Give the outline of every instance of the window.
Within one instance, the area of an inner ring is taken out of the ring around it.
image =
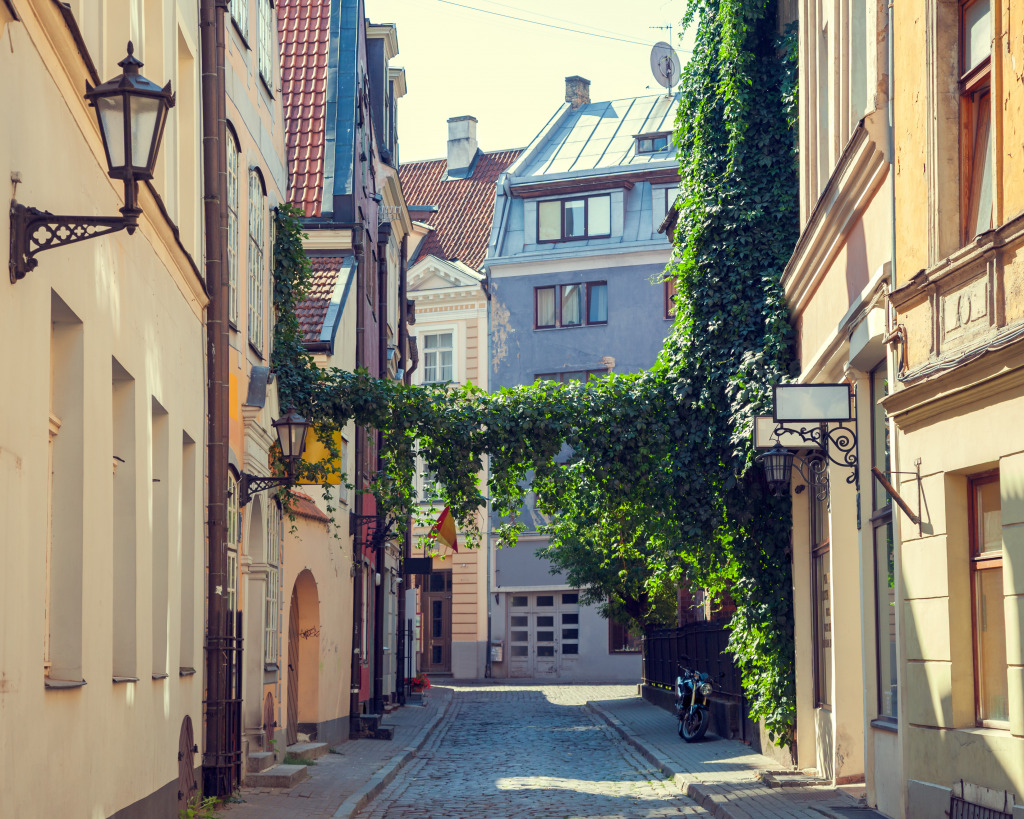
[[[664,280],[665,310],[665,319],[674,319],[677,308],[676,302],[677,290],[677,281],[673,278]]]
[[[535,329],[546,329],[608,324],[608,295],[606,282],[589,282],[583,283],[538,287],[534,289],[535,313]]]
[[[546,380],[557,381],[561,383],[578,382],[586,382],[592,377],[601,377],[607,374],[607,370],[587,370],[583,371],[571,371],[556,373],[549,373],[539,374],[535,376],[535,380]]]
[[[237,587],[238,557],[237,550],[229,547],[227,551],[226,574],[226,592],[228,613],[232,615],[237,611]]]
[[[259,173],[254,168],[249,175],[249,232],[248,265],[248,340],[258,352],[262,350],[264,326],[263,303],[265,268],[263,259],[264,251],[266,209],[264,188]]]
[[[878,714],[881,719],[897,720],[897,668],[895,568],[891,498],[881,485],[873,480],[871,521],[873,534],[875,565],[876,629]],[[888,475],[890,467],[889,437],[886,412],[879,402],[887,393],[886,366],[884,362],[871,373],[871,442],[872,464]]]
[[[655,153],[666,150],[669,146],[670,134],[666,132],[665,133],[638,135],[636,138],[636,153],[641,154]]]
[[[1000,487],[998,472],[973,477],[968,480],[969,500],[969,534],[971,565],[977,721],[979,725],[1006,728],[1008,719],[1008,685],[1002,561],[1003,554]]]
[[[625,653],[639,653],[641,650],[641,639],[635,635],[625,626],[609,618],[609,652],[614,654]]]
[[[259,74],[268,91],[272,93],[273,85],[273,62],[272,58],[273,32],[272,20],[274,16],[272,0],[259,0],[258,68]]]
[[[229,321],[237,326],[239,313],[238,302],[238,210],[239,203],[238,178],[238,147],[233,135],[228,132],[226,161],[227,169],[227,220],[228,224],[227,261],[229,284]]]
[[[453,335],[450,331],[445,333],[427,334],[421,336],[424,367],[423,383],[427,384],[438,383],[445,383],[453,380],[454,376],[453,365]]]
[[[990,0],[969,0],[960,6],[960,78],[959,83],[960,105],[961,218],[963,241],[967,242],[992,227],[993,195],[992,140],[991,115],[991,52],[993,32]]]
[[[548,200],[539,202],[537,208],[537,232],[538,242],[553,242],[610,236],[611,198],[609,194],[562,200]]]
[[[279,609],[280,565],[281,517],[281,510],[276,501],[270,501],[267,505],[266,555],[268,567],[266,584],[265,640],[264,663],[277,665],[279,656]]]
[[[248,6],[249,0],[231,0],[231,17],[240,33],[241,33],[244,39],[248,39]]]
[[[229,469],[228,478],[228,489],[226,505],[227,510],[226,514],[227,518],[226,522],[228,546],[232,548],[236,547],[239,539],[240,524],[239,517],[239,489],[238,482],[233,472]]]
[[[815,630],[814,653],[814,677],[816,706],[831,706],[832,674],[831,585],[830,548],[830,532],[827,499],[818,499],[813,490],[809,492],[812,577],[814,593],[814,622]]]

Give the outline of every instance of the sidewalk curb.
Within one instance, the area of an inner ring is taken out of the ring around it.
[[[756,819],[745,811],[732,804],[721,794],[716,792],[716,785],[704,782],[695,774],[677,771],[670,760],[649,748],[619,720],[593,701],[587,701],[587,707],[610,726],[642,756],[650,762],[683,794],[691,799],[716,819]],[[757,784],[757,780],[751,777],[751,785]]]
[[[402,751],[387,762],[371,776],[368,782],[344,801],[332,815],[333,819],[348,819],[357,813],[381,792],[396,777],[398,773],[415,755],[426,742],[435,727],[447,713],[454,698],[449,694],[443,707],[439,708],[436,715],[421,727],[419,731]]]

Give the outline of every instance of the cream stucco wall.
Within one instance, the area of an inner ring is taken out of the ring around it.
[[[36,816],[43,795],[51,813],[105,817],[144,800],[150,816],[176,815],[179,730],[186,715],[192,719],[195,741],[202,750],[204,415],[204,288],[188,254],[196,245],[180,245],[147,186],[142,186],[140,227],[132,237],[123,232],[40,254],[38,267],[16,284],[0,284],[0,339],[6,351],[0,369],[6,397],[0,404],[0,553],[5,569],[0,576],[0,788],[5,816]],[[18,201],[64,214],[114,216],[123,202],[123,188],[108,178],[93,114],[82,98],[88,69],[55,3],[29,1],[16,3],[21,22],[7,22],[0,57],[0,100],[10,115],[0,135],[0,164],[6,177],[19,173]],[[100,3],[79,20],[102,80],[114,75],[127,37],[119,31],[104,40],[99,30],[112,19]],[[155,5],[192,37],[197,31],[193,7],[169,2]],[[150,53],[177,36],[154,21],[145,31]],[[48,429],[51,412],[60,420],[54,443],[52,491],[48,473]],[[163,62],[142,69],[156,81],[178,80]],[[0,224],[0,246],[8,248],[9,220]],[[96,776],[97,759],[118,776]],[[44,644],[49,639],[49,688],[44,668]],[[167,175],[153,187],[167,201]],[[173,139],[166,139],[161,156],[177,150]],[[171,120],[195,114],[175,107]],[[180,106],[189,89],[178,88]]]

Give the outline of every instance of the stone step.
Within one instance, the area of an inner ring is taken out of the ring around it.
[[[264,771],[271,767],[275,761],[274,754],[270,752],[250,752],[247,756],[247,772],[252,774]]]
[[[389,727],[384,727],[380,725],[383,715],[379,714],[366,714],[359,716],[357,725],[351,726],[349,739],[376,739],[389,740],[393,739],[394,729]]]
[[[329,753],[329,747],[327,743],[309,742],[299,742],[292,745],[287,746],[286,751],[288,755],[297,758],[307,760],[314,760]]]
[[[254,787],[289,788],[294,786],[308,777],[307,765],[298,764],[292,765],[286,764],[278,764],[262,772],[248,775],[246,779],[246,785]]]

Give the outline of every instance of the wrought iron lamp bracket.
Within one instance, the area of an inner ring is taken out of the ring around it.
[[[846,482],[854,485],[859,492],[859,477],[857,467],[857,437],[856,418],[851,422],[838,422],[833,426],[826,422],[805,426],[791,427],[780,421],[776,426],[773,435],[777,438],[784,436],[797,436],[805,443],[817,445],[821,454],[809,456],[807,460],[818,459],[822,461],[821,469],[827,471],[827,462],[851,469]]]
[[[244,472],[240,474],[239,485],[239,508],[246,506],[255,494],[266,490],[291,484],[295,478],[291,476],[275,476],[267,477],[254,475]]]
[[[22,205],[12,200],[10,215],[10,280],[13,285],[38,265],[36,255],[43,251],[72,244],[125,230],[132,234],[137,227],[140,210],[130,206],[122,209],[122,217],[89,217],[58,215],[29,206]]]

